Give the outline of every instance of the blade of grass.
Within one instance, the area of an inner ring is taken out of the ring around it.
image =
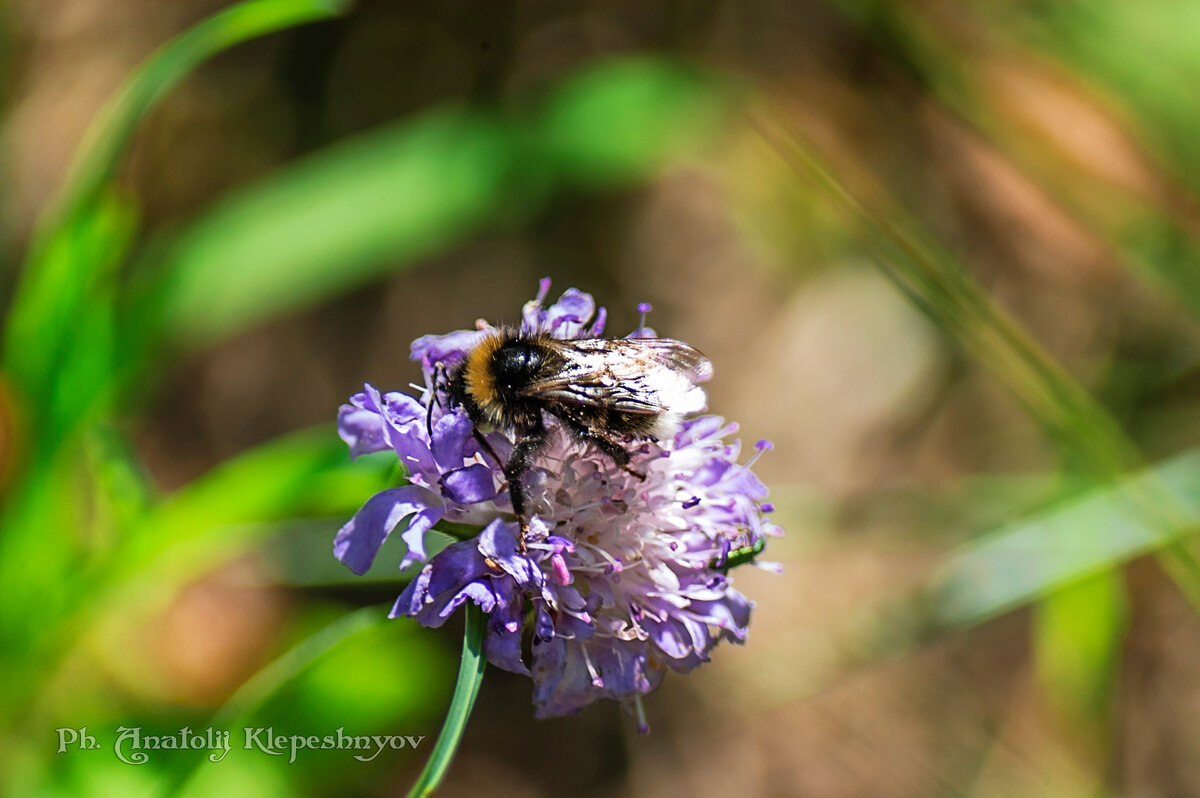
[[[24,674],[45,674],[55,679],[56,663],[90,633],[102,633],[111,617],[120,617],[130,607],[150,607],[168,600],[188,580],[251,549],[278,532],[278,522],[298,517],[349,516],[366,497],[383,488],[393,465],[383,457],[366,456],[351,464],[344,446],[330,428],[322,426],[269,442],[215,468],[148,511],[108,553],[76,571],[69,586],[58,585],[52,593],[62,615],[40,626],[35,649],[13,664]],[[37,699],[37,695],[24,695],[23,700]],[[4,708],[16,709],[19,700]]]
[[[976,625],[1066,586],[1178,541],[1178,535],[1194,531],[1200,524],[1200,451],[1190,450],[1107,489],[1099,489],[1046,512],[976,539],[950,557],[932,581],[929,590],[931,619],[938,628],[961,628]],[[1149,490],[1163,491],[1182,513],[1181,524],[1167,528],[1146,517],[1137,498]]]
[[[162,264],[143,264],[144,275],[161,279],[140,298],[131,315],[130,340],[160,331],[173,342],[188,346],[200,346],[267,318],[329,297],[439,249],[490,219],[501,206],[518,213],[529,194],[514,181],[515,133],[486,112],[442,110],[375,132],[311,157],[284,172],[228,200],[189,228],[161,254]]]
[[[226,730],[238,726],[268,699],[314,664],[318,660],[355,636],[382,623],[387,617],[387,606],[379,605],[362,608],[344,615],[303,640],[257,672],[240,687],[215,714],[207,726]],[[160,785],[160,795],[175,795],[187,792],[206,761],[206,751],[198,750],[192,754],[191,760],[186,766],[169,772],[166,781]]]
[[[1105,2],[1057,7],[1018,22],[1027,12],[976,2],[951,24],[945,17],[910,4],[895,4],[872,0],[835,0],[835,5],[935,100],[945,114],[957,116],[1036,183],[1039,190],[1081,223],[1128,268],[1167,301],[1200,316],[1200,230],[1195,212],[1200,160],[1193,136],[1197,115],[1192,103],[1182,101],[1192,90],[1179,61],[1195,61],[1197,25],[1170,24],[1184,7],[1152,2],[1131,13],[1120,3]],[[1022,64],[1034,91],[1061,91],[1097,117],[1082,124],[1089,129],[1096,125],[1130,141],[1130,152],[1146,169],[1143,185],[1131,185],[1097,167],[1094,155],[1079,160],[1071,137],[1042,130],[996,86],[992,70],[1003,60]],[[1153,41],[1175,57],[1131,60],[1129,53],[1142,50],[1142,40]],[[1094,96],[1097,83],[1106,83],[1113,92],[1102,98]],[[986,39],[984,48],[977,48],[977,34]],[[1192,186],[1188,187],[1178,178],[1182,172]]]
[[[136,227],[136,211],[108,182],[138,122],[157,101],[202,60],[240,41],[294,24],[332,15],[342,4],[328,0],[255,0],[232,7],[198,24],[152,55],[125,83],[92,126],[55,204],[42,215],[4,324],[2,363],[6,379],[30,427],[38,432],[13,477],[0,527],[0,579],[21,597],[0,613],[0,636],[5,652],[20,662],[30,645],[37,645],[59,614],[74,601],[78,572],[87,553],[82,551],[77,497],[81,487],[75,473],[76,452],[63,449],[72,432],[94,420],[113,396],[113,354],[121,348],[113,336],[116,318],[114,278]]]
[[[801,133],[777,115],[759,114],[759,131],[791,167],[836,203],[872,253],[878,266],[916,305],[1005,384],[1062,449],[1068,471],[1109,484],[1143,463],[1140,454],[1109,414],[1009,316],[997,306],[955,257],[920,232],[920,226],[892,203],[876,200],[888,209],[868,208],[831,173]],[[1182,530],[1193,524],[1186,511],[1155,481],[1139,484],[1129,497],[1153,526],[1167,530]],[[1195,610],[1200,613],[1200,564],[1184,545],[1173,539],[1158,551],[1163,565]],[[875,197],[888,196],[878,185],[872,189]]]
[[[64,344],[73,313],[85,299],[98,271],[106,267],[104,252],[65,245],[72,257],[50,257],[70,237],[73,226],[85,225],[139,122],[154,105],[204,60],[241,42],[302,23],[331,17],[346,9],[346,0],[250,0],[219,12],[197,24],[156,51],[126,81],[89,128],[55,204],[42,215],[5,326],[4,367],[27,384],[42,385],[53,368],[53,360]],[[71,289],[72,303],[64,301],[63,288]],[[51,356],[34,360],[30,355],[41,353]],[[46,324],[51,318],[59,321],[53,327]]]
[[[368,497],[384,487],[392,466],[385,456],[366,456],[352,463],[346,454],[344,444],[324,425],[271,441],[226,462],[182,489],[148,513],[104,562],[98,565],[91,585],[89,606],[96,612],[119,612],[124,601],[146,602],[148,590],[157,595],[170,595],[184,580],[259,543],[275,532],[277,522],[295,518],[348,516]]]
[[[1089,763],[1089,769],[1100,773],[1112,743],[1114,695],[1119,673],[1127,618],[1127,598],[1123,576],[1119,570],[1110,568],[1098,574],[1073,583],[1043,598],[1035,607],[1033,631],[1034,660],[1038,678],[1065,733]]]
[[[215,715],[211,725],[218,728],[229,728],[253,712],[284,685],[294,679],[317,660],[350,638],[385,621],[390,607],[385,604],[360,608],[343,616],[298,644],[255,674],[236,691]]]
[[[268,318],[330,297],[411,263],[486,225],[525,219],[556,189],[566,186],[607,189],[641,180],[711,139],[728,110],[730,90],[722,81],[665,59],[631,58],[602,63],[569,77],[553,90],[539,107],[502,114],[485,109],[443,108],[393,124],[317,154],[232,197],[150,255],[140,272],[150,281],[129,315],[129,331],[145,338],[147,329],[180,346],[200,346]]]
[[[908,591],[880,595],[862,603],[830,625],[826,634],[797,630],[765,644],[776,647],[773,656],[796,662],[785,690],[775,681],[746,685],[746,712],[773,712],[786,703],[809,697],[859,669],[908,654],[948,635],[976,627],[1092,579],[1118,579],[1120,566],[1195,534],[1200,527],[1200,449],[1192,449],[1107,487],[1096,488],[1011,524],[1005,524],[956,547],[920,585]],[[1121,598],[1111,582],[1106,590],[1103,583],[1093,597],[1111,605],[1092,619],[1087,641],[1080,640],[1073,655],[1103,661],[1107,647],[1119,643],[1125,624]],[[1186,525],[1167,530],[1148,519],[1132,496],[1142,493],[1149,484],[1166,491],[1183,512]],[[1070,634],[1069,624],[1053,622],[1058,630]],[[1092,675],[1111,683],[1112,673]],[[1097,681],[1079,688],[1096,690]],[[1073,598],[1086,599],[1086,591]]]

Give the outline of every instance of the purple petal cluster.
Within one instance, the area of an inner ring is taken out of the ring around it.
[[[710,414],[684,420],[673,440],[636,443],[631,466],[646,475],[644,481],[616,467],[603,453],[557,433],[527,478],[531,529],[523,553],[500,465],[480,447],[466,414],[445,402],[444,379],[491,328],[481,323],[479,330],[422,337],[413,343],[412,356],[422,367],[426,387],[419,400],[402,393],[381,394],[370,384],[339,411],[339,432],[354,455],[392,449],[407,469],[408,484],[375,494],[336,536],[333,553],[357,574],[365,573],[385,539],[397,528],[408,549],[402,565],[426,563],[397,600],[391,616],[412,616],[425,626],[438,627],[464,602],[473,601],[489,616],[484,652],[493,665],[532,676],[538,717],[570,714],[601,697],[634,702],[643,728],[639,697],[657,687],[667,670],[685,672],[704,662],[719,640],[744,641],[753,604],[734,588],[724,566],[730,552],[782,533],[765,518],[767,490],[747,464],[739,464],[740,443],[726,440],[737,428]],[[589,295],[570,288],[553,305],[544,305],[550,281],[542,280],[538,296],[522,309],[522,327],[569,339],[601,336],[606,316]],[[442,520],[481,528],[478,536],[456,542],[427,559],[424,534]],[[502,461],[514,444],[503,432],[484,435]],[[642,324],[633,335],[654,335]],[[532,646],[521,645],[528,632]]]

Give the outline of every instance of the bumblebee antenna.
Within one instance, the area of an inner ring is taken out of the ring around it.
[[[431,389],[431,396],[427,410],[427,430],[430,440],[432,440],[432,417],[434,404],[437,403],[438,407],[442,407],[438,392],[438,388],[441,383],[441,378],[443,374],[443,368],[440,362],[435,365],[434,370],[433,383]]]

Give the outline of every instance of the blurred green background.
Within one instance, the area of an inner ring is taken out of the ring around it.
[[[758,464],[788,535],[768,548],[783,576],[744,567],[735,581],[758,604],[749,642],[687,677],[673,676],[646,702],[653,734],[640,738],[615,704],[595,705],[576,718],[533,721],[529,680],[491,669],[443,795],[1177,796],[1200,795],[1200,557],[1193,533],[1200,518],[1200,6],[1180,0],[1053,2],[810,0],[706,0],[698,3],[320,0],[12,0],[0,8],[0,215],[4,328],[0,407],[0,794],[19,796],[396,795],[408,790],[437,734],[456,673],[462,619],[437,632],[382,618],[403,584],[394,545],[363,579],[331,559],[332,534],[367,497],[396,478],[386,456],[350,461],[332,426],[338,405],[368,381],[396,391],[418,376],[406,356],[413,337],[513,318],[542,275],[592,293],[609,308],[613,335],[636,326],[635,303],[651,301],[656,329],[695,344],[715,361],[709,406],[776,448]],[[160,735],[190,729],[270,727],[283,734],[425,734],[424,746],[358,762],[346,751],[301,752],[296,761],[238,749],[214,764],[200,752],[154,751],[145,765],[125,765],[111,751],[121,725]],[[102,748],[57,753],[57,729],[85,727]]]

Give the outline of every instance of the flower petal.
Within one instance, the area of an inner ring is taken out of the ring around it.
[[[338,435],[349,447],[352,458],[386,449],[389,447],[384,431],[384,420],[378,412],[347,404],[340,406],[338,416]],[[364,394],[358,394],[355,398],[364,396]]]
[[[478,539],[478,547],[481,554],[496,564],[520,584],[525,587],[542,587],[543,575],[528,556],[518,551],[518,540],[512,529],[517,525],[505,523],[500,519],[496,519],[483,529]]]
[[[471,438],[473,424],[465,412],[457,410],[443,415],[433,424],[431,448],[435,463],[443,471],[461,468],[465,459],[470,456],[467,450],[467,443]]]
[[[476,463],[471,465],[453,470],[443,476],[441,482],[444,495],[452,502],[465,505],[491,500],[497,496],[494,473],[487,465]]]
[[[404,570],[416,562],[422,562],[426,560],[426,555],[424,545],[424,535],[444,516],[444,506],[438,506],[422,510],[413,515],[406,530],[401,536],[408,549],[400,565],[400,569]]]
[[[524,604],[523,598],[518,593],[516,600],[503,607],[498,607],[490,615],[487,623],[488,633],[484,641],[483,651],[489,662],[508,671],[524,675],[531,675],[522,658],[521,647],[521,638]]]
[[[419,362],[428,369],[439,363],[449,368],[466,357],[466,353],[470,351],[489,330],[462,330],[443,335],[426,335],[415,340],[411,346],[411,359]]]
[[[440,506],[442,501],[429,491],[418,486],[410,485],[380,492],[367,501],[349,522],[341,528],[335,537],[334,556],[359,575],[364,574],[370,567],[380,547],[389,534],[403,518],[417,512]]]
[[[543,329],[560,338],[578,338],[583,334],[585,323],[590,322],[596,313],[596,305],[591,295],[569,287],[554,305],[548,308],[542,324]]]

